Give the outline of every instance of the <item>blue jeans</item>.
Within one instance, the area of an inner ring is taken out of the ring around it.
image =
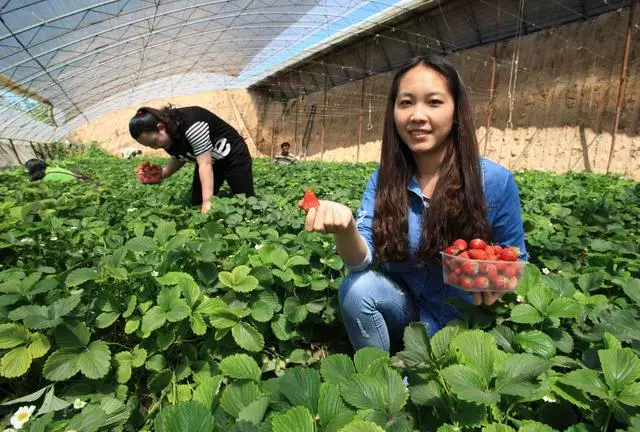
[[[357,350],[364,347],[371,346],[377,347],[390,352],[391,341],[401,340],[406,326],[410,323],[418,320],[418,310],[412,295],[401,288],[397,283],[380,273],[370,270],[348,274],[342,281],[339,291],[339,299],[342,318],[353,347]]]

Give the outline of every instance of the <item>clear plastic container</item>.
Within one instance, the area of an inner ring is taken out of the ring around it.
[[[521,277],[524,273],[527,261],[517,261],[513,262],[486,260],[477,260],[462,258],[452,255],[441,253],[442,257],[443,273],[443,278],[445,283],[465,291],[472,292],[504,292],[516,290]]]

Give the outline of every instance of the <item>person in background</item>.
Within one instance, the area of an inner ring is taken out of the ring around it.
[[[290,146],[289,142],[284,141],[281,145],[281,153],[274,157],[274,162],[278,164],[296,164],[297,160],[290,152]]]
[[[127,147],[127,148],[121,150],[122,157],[127,159],[131,159],[142,153],[141,149],[137,149],[132,147]]]
[[[88,181],[98,183],[85,175],[62,168],[58,167],[50,167],[43,161],[39,159],[30,159],[25,164],[31,181],[37,181],[42,180],[46,182],[59,182]]]
[[[211,207],[211,198],[218,193],[223,183],[227,182],[233,194],[254,195],[252,168],[252,161],[247,145],[244,140],[234,128],[223,120],[206,109],[197,106],[178,108],[169,105],[160,110],[147,107],[139,108],[129,123],[129,130],[132,138],[142,145],[155,149],[162,148],[172,157],[162,169],[161,181],[175,173],[187,162],[195,162],[195,167],[191,191],[191,201],[193,205],[201,205],[201,213],[206,213]],[[142,174],[136,170],[136,174],[140,180]]]
[[[441,56],[427,56],[414,60],[399,70],[392,83],[387,102],[379,169],[369,178],[356,219],[348,207],[332,201],[320,201],[319,207],[308,210],[304,228],[310,231],[334,233],[337,250],[350,271],[340,285],[339,300],[343,321],[355,350],[371,345],[390,351],[392,341],[401,340],[404,329],[411,321],[423,322],[431,336],[450,321],[461,317],[458,310],[446,300],[457,297],[477,305],[494,303],[502,295],[494,293],[468,293],[444,283],[439,252],[456,239],[482,238],[492,243],[519,247],[522,259],[527,257],[518,188],[511,173],[504,167],[480,157],[470,103],[463,83],[454,65]],[[381,263],[381,272],[370,269],[375,260]]]

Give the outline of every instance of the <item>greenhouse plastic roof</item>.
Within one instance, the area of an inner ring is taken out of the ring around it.
[[[83,123],[102,114],[145,101],[225,88],[244,88],[315,51],[331,45],[335,39],[404,12],[426,2],[417,0],[394,1],[390,0],[363,1],[335,0],[245,0],[223,1],[170,0],[0,0],[0,138],[14,138],[46,142],[59,138]],[[37,107],[52,110],[55,124],[51,125],[34,120],[28,113]]]

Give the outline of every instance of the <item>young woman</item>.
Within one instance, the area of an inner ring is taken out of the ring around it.
[[[224,181],[227,181],[233,194],[243,193],[249,196],[254,194],[252,172],[252,160],[245,142],[233,127],[206,109],[197,106],[178,108],[169,105],[160,110],[147,107],[139,109],[129,123],[130,135],[140,144],[153,148],[162,148],[172,157],[162,171],[162,177],[159,181],[170,176],[178,170],[187,162],[196,162],[192,186],[192,204],[201,206],[201,212],[206,213],[211,207],[210,199],[217,194]],[[137,176],[141,180],[141,173],[136,171]]]
[[[343,319],[354,349],[373,345],[389,351],[392,340],[400,340],[407,324],[419,320],[426,325],[430,335],[460,315],[445,299],[459,297],[477,304],[493,304],[500,296],[492,293],[475,293],[471,295],[443,283],[439,252],[456,239],[483,238],[497,244],[518,246],[524,259],[526,255],[518,190],[512,174],[502,166],[480,157],[468,98],[461,79],[452,63],[440,56],[428,56],[413,61],[398,72],[393,81],[387,104],[379,169],[369,179],[356,220],[346,205],[322,200],[320,206],[308,212],[305,222],[306,230],[334,233],[338,252],[350,270],[340,288],[339,297]],[[369,269],[374,260],[381,262],[381,273]]]

